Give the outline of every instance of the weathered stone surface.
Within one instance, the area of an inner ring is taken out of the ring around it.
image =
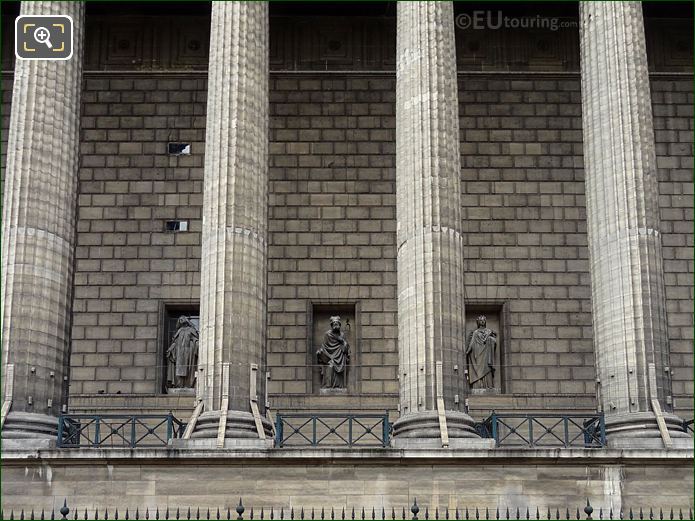
[[[465,327],[461,198],[458,107],[452,2],[404,2],[398,4],[397,41],[396,135],[398,288],[398,328],[400,407],[401,417],[394,426],[394,434],[416,437],[408,417],[436,410],[438,396],[444,398],[444,407],[451,411],[462,411],[464,388]],[[466,414],[458,413],[457,428],[452,430],[451,436],[475,436],[473,429],[465,429],[459,420]],[[438,429],[431,429],[428,420],[420,435],[429,438],[439,437]],[[435,374],[438,363],[442,367],[441,374]]]
[[[673,436],[686,436],[673,427],[679,420],[669,417],[672,396],[660,221],[658,180],[645,41],[641,3],[582,2],[581,6],[582,102],[587,209],[587,233],[591,266],[594,343],[600,387],[601,404],[605,413],[608,435],[625,436],[639,444],[639,438],[660,438],[656,418],[646,421],[652,410],[651,399],[657,399],[666,415]]]
[[[201,280],[201,317],[198,398],[203,401],[207,412],[220,411],[223,396],[228,396],[228,410],[248,412],[250,392],[254,384],[262,411],[265,385],[266,291],[268,168],[268,3],[225,3],[214,4],[212,10],[210,63],[209,67],[202,237]],[[255,384],[250,381],[252,363],[259,368]],[[225,363],[229,365],[229,376],[222,374]]]
[[[21,13],[25,15],[71,15],[74,23],[73,59],[62,61],[18,61],[15,70],[5,176],[2,224],[2,378],[4,395],[8,364],[14,367],[12,405],[2,433],[3,437],[36,437],[51,436],[57,426],[56,417],[67,402],[67,373],[72,318],[73,264],[76,232],[75,224],[79,159],[80,99],[82,65],[84,4],[77,2],[38,2],[22,3]]]
[[[390,451],[328,450],[309,451],[229,450],[147,450],[136,453],[138,461],[122,451],[75,451],[67,462],[59,451],[42,451],[41,462],[35,461],[36,453],[3,454],[2,506],[5,512],[14,507],[50,508],[67,498],[70,506],[79,507],[80,515],[84,508],[119,510],[149,507],[151,519],[155,507],[183,508],[200,506],[203,513],[209,505],[213,513],[218,505],[234,507],[240,495],[246,508],[253,506],[256,516],[261,507],[283,507],[305,508],[335,507],[339,518],[340,508],[364,507],[407,508],[415,497],[422,509],[430,507],[430,518],[434,517],[433,508],[449,509],[461,508],[460,519],[465,517],[462,509],[489,509],[521,508],[538,506],[544,519],[546,509],[582,508],[588,497],[596,512],[603,507],[605,519],[612,507],[616,518],[619,511],[641,506],[675,510],[692,507],[692,451],[535,450],[394,450]],[[203,460],[214,457],[214,463],[200,464]],[[327,483],[335,493],[326,494]]]

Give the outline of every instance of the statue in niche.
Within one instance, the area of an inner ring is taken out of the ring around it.
[[[189,318],[185,316],[180,316],[177,322],[177,329],[175,333],[171,344],[166,352],[167,366],[167,387],[179,389],[193,388],[195,383],[195,377],[197,365],[199,341],[199,332]]]
[[[322,389],[346,389],[346,372],[349,361],[349,345],[342,330],[341,318],[333,315],[330,319],[330,329],[325,333],[323,342],[316,354],[319,364],[321,365]]]
[[[467,338],[465,357],[467,379],[471,389],[494,389],[494,371],[495,351],[497,343],[497,334],[493,331],[486,327],[486,317],[483,314],[476,319],[477,329],[469,334]]]

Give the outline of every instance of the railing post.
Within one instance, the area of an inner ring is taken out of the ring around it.
[[[167,443],[168,445],[173,438],[173,415],[170,411],[167,417]]]
[[[93,445],[94,447],[98,447],[100,443],[100,415],[99,417],[98,415],[94,417],[96,418],[95,425],[95,433]]]
[[[352,437],[353,419],[353,415],[349,415],[348,418],[348,443],[349,447],[352,447]]]
[[[283,436],[283,424],[282,417],[281,413],[278,413],[276,419],[276,444],[277,448],[282,446]]]
[[[495,441],[496,446],[499,447],[500,445],[499,440],[499,436],[497,422],[497,416],[495,412],[493,411],[491,417],[492,436]]]
[[[130,421],[131,419],[131,448],[135,448],[136,440],[136,420],[135,416],[131,416]]]
[[[312,446],[316,447],[317,445],[317,416],[313,414],[312,419],[313,434],[312,441]]]
[[[599,419],[601,443],[604,448],[607,444],[606,439],[605,418],[604,414],[600,413]]]
[[[526,415],[526,420],[528,423],[529,446],[529,447],[533,447],[533,420],[531,415]]]
[[[388,447],[389,441],[389,417],[388,410],[387,410],[384,417],[383,421],[382,436],[382,446],[384,447]]]
[[[565,448],[569,448],[569,420],[568,416],[564,415],[563,414],[564,436],[564,444]]]
[[[58,433],[57,443],[57,447],[61,449],[63,441],[64,423],[64,416],[60,414],[59,418]]]

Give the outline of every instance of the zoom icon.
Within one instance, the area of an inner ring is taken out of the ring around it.
[[[18,59],[31,60],[67,60],[72,57],[73,49],[73,21],[71,17],[66,15],[28,15],[17,17],[15,23],[15,54]]]

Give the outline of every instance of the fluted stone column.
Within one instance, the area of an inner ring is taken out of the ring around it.
[[[642,9],[640,2],[582,2],[580,6],[581,24],[581,61],[582,101],[587,217],[592,296],[594,341],[601,402],[605,415],[609,444],[616,446],[663,446],[650,399],[658,400],[673,438],[685,436],[678,428],[679,419],[670,412],[671,386],[658,196],[658,181]],[[650,363],[655,368],[650,375]]]
[[[67,382],[71,325],[73,274],[79,154],[80,103],[82,73],[84,4],[80,2],[31,1],[21,3],[21,15],[70,15],[74,23],[74,43],[72,59],[64,61],[33,61],[17,60],[15,67],[5,177],[2,226],[2,357],[3,395],[7,388],[8,366],[14,370],[11,408],[1,433],[3,438],[37,438],[54,439],[57,431],[57,417],[67,400]]]
[[[462,438],[479,440],[470,417],[463,412],[464,392],[465,313],[464,301],[458,106],[453,7],[451,2],[397,2],[397,86],[396,109],[398,285],[398,332],[400,399],[400,417],[394,425],[394,446],[405,447],[424,445],[441,446],[437,406],[438,393],[443,398],[451,447]]]
[[[250,406],[251,377],[250,370],[252,363],[258,366],[256,385],[260,408],[263,413],[266,322],[266,289],[268,166],[268,8],[267,2],[214,2],[212,8],[207,110],[201,268],[201,320],[199,366],[199,397],[204,403],[204,409],[192,438],[216,438],[220,413],[228,415],[225,438],[258,438]],[[228,406],[223,411],[224,396],[228,396]]]

